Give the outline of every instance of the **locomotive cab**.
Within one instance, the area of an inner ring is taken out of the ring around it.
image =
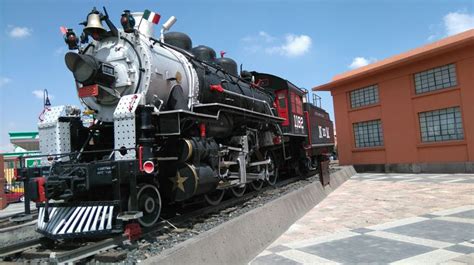
[[[296,136],[307,137],[304,118],[303,105],[303,99],[306,95],[307,91],[301,89],[287,80],[277,76],[262,73],[252,72],[255,79],[256,84],[265,89],[270,91],[275,94],[274,104],[276,107],[277,112],[280,117],[285,119],[281,124],[283,133]]]

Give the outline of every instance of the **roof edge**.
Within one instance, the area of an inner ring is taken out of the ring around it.
[[[312,88],[313,91],[329,91],[335,87],[345,84],[350,81],[391,69],[406,64],[412,63],[421,60],[434,53],[440,53],[449,51],[460,46],[464,46],[474,43],[474,29],[472,29],[440,40],[387,58],[383,60],[352,70],[334,76],[330,82]]]

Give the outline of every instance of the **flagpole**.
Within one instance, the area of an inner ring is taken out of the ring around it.
[[[140,26],[143,19],[144,12],[143,12],[139,23],[138,26],[137,30],[138,30],[139,33],[140,31]]]

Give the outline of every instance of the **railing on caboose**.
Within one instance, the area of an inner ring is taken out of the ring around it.
[[[321,97],[314,93],[312,93],[313,98],[312,100],[312,104],[317,107],[320,108],[321,108],[321,99],[322,101]]]
[[[309,103],[319,108],[321,108],[322,100],[320,96],[319,96],[314,92],[310,93],[306,88],[300,88],[306,92],[304,98],[303,96],[303,100],[305,103]],[[312,101],[309,100],[310,96],[311,93],[312,97]]]

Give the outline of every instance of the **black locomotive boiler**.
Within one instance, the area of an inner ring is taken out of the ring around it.
[[[65,40],[71,50],[65,57],[66,66],[73,74],[78,95],[83,105],[83,110],[73,106],[57,106],[47,109],[43,119],[39,124],[40,148],[43,155],[41,166],[36,168],[24,168],[22,175],[30,184],[29,198],[45,202],[39,204],[38,231],[52,239],[86,237],[122,232],[126,225],[139,223],[143,227],[153,226],[158,220],[163,207],[172,207],[177,203],[202,197],[211,205],[219,204],[226,192],[238,197],[243,195],[248,187],[258,191],[264,185],[274,185],[282,171],[303,176],[315,169],[317,156],[331,151],[334,144],[334,135],[332,123],[326,111],[306,101],[307,91],[280,77],[264,73],[244,71],[239,72],[235,61],[226,57],[217,58],[214,50],[205,46],[193,47],[191,39],[185,33],[167,32],[176,20],[173,16],[164,24],[159,38],[154,37],[153,24],[141,18],[143,14],[124,11],[121,18],[122,29],[117,29],[107,16],[94,9],[88,16],[80,41],[71,29],[65,30]],[[108,31],[102,25],[102,21],[107,22]],[[83,114],[93,119],[86,121]]]

